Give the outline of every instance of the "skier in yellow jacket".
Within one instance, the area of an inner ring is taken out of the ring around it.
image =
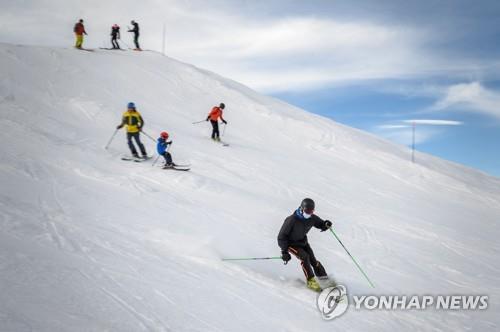
[[[132,137],[138,146],[141,152],[142,158],[147,159],[147,154],[144,146],[140,140],[140,133],[144,125],[144,121],[140,113],[136,111],[135,103],[131,102],[128,105],[128,110],[123,113],[122,120],[121,124],[117,126],[117,129],[121,129],[123,126],[127,126],[127,141],[131,152],[134,157],[139,158],[137,151],[132,141]]]

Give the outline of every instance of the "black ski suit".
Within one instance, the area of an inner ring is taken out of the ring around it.
[[[134,41],[136,48],[136,49],[140,50],[141,48],[140,49],[138,38],[139,40],[139,24],[136,22],[133,23],[133,27],[130,31],[129,29],[128,32],[133,32],[134,34]]]
[[[111,36],[112,48],[115,49],[120,49],[119,44],[118,45],[117,39],[120,39],[120,27],[112,27]]]
[[[309,219],[305,219],[300,213],[298,209],[290,216],[286,218],[278,235],[278,244],[283,252],[288,252],[294,255],[301,261],[301,265],[307,281],[315,275],[319,277],[325,277],[328,275],[320,262],[316,260],[314,253],[308,242],[307,234],[313,226],[324,231],[328,229],[325,224],[325,221],[313,214]]]

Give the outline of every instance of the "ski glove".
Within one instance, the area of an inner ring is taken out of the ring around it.
[[[321,231],[325,231],[331,228],[333,224],[331,221],[327,220],[325,220],[324,225],[324,229]]]
[[[206,119],[206,121],[209,121],[209,117],[210,119],[209,115]]]
[[[168,141],[170,142],[166,142],[166,145],[168,145],[172,144],[173,141]]]
[[[291,255],[286,251],[282,251],[282,253],[281,257],[285,264],[287,264],[291,259]]]
[[[227,121],[226,120],[222,120],[223,123],[226,124],[227,124]]]
[[[120,124],[120,126],[119,124],[116,128],[117,130],[122,128],[124,126]]]

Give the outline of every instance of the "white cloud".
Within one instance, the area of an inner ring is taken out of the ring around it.
[[[414,123],[420,125],[425,125],[444,126],[456,126],[461,125],[464,123],[460,121],[446,120],[439,120],[419,119],[414,119],[412,120],[405,120],[402,122],[412,124]]]
[[[412,119],[410,120],[403,120],[399,123],[378,125],[373,131],[378,135],[398,143],[406,145],[412,144],[413,136],[413,122],[417,125],[415,129],[415,143],[419,144],[430,141],[444,132],[444,130],[435,128],[435,126],[458,126],[463,124],[463,122],[450,120],[420,119]]]
[[[472,82],[450,86],[445,93],[431,108],[433,110],[446,110],[451,109],[482,113],[493,117],[500,118],[500,92],[487,89],[478,82]]]

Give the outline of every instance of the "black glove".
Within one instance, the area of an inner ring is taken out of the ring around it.
[[[174,141],[170,141],[165,143],[168,145],[172,144],[172,142]]]
[[[223,123],[226,124],[227,124],[227,121],[226,120],[222,120]]]
[[[210,121],[209,120],[210,117],[207,117],[206,120],[206,121]]]
[[[285,264],[287,264],[291,259],[291,255],[286,251],[282,251],[282,253],[281,257]]]
[[[330,227],[334,224],[331,221],[327,220],[325,220],[324,225],[324,230],[322,231],[325,231],[329,229],[330,229]]]
[[[122,125],[118,125],[116,128],[117,130],[122,128]]]

